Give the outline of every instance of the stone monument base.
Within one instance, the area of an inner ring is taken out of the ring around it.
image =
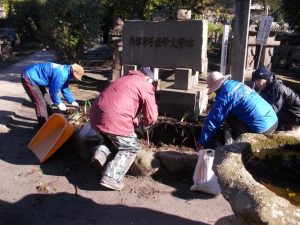
[[[159,90],[158,93],[157,103],[158,105],[159,115],[163,116],[167,116],[181,119],[182,117],[196,118],[202,113],[206,110],[207,106],[208,98],[206,85],[199,83],[194,87],[187,90],[182,90],[176,89],[172,86],[168,88]]]

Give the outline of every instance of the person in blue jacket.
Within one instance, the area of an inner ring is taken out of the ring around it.
[[[212,138],[225,120],[227,121],[232,131],[238,135],[246,132],[266,134],[271,134],[277,129],[278,121],[276,114],[271,105],[267,102],[256,92],[243,83],[237,81],[231,80],[231,75],[224,76],[218,72],[213,72],[208,75],[206,82],[209,89],[208,94],[215,92],[216,96],[215,101],[205,121],[203,128],[202,128],[200,137],[198,141],[197,150],[207,146],[210,142]]]
[[[66,105],[62,101],[58,93],[61,92],[65,100],[70,104],[76,107],[79,107],[79,105],[73,97],[69,88],[68,81],[74,77],[80,81],[84,73],[84,69],[80,65],[76,64],[68,65],[62,65],[54,63],[49,62],[45,62],[29,66],[30,67],[25,68],[21,75],[21,82],[26,92],[32,101],[35,105],[35,109],[38,121],[40,127],[47,121],[48,117],[51,113],[51,102],[49,96],[54,104],[62,111],[66,111],[67,109]],[[48,94],[46,87],[50,89]]]

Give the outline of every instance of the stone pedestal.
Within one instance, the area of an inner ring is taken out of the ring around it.
[[[195,87],[191,88],[188,90],[180,90],[172,88],[168,88],[160,90],[158,94],[159,98],[157,102],[158,106],[159,114],[163,116],[168,116],[180,119],[188,114],[188,117],[194,119],[198,117],[207,107],[208,98],[206,84],[199,84]]]
[[[193,75],[192,69],[180,68],[176,68],[175,73],[175,82],[174,86],[176,89],[187,90],[188,90],[198,84],[199,74],[199,73],[197,70]]]
[[[203,74],[207,74],[207,43],[208,21],[204,20],[190,20],[191,11],[185,11],[179,17],[183,20],[154,22],[152,21],[125,21],[123,41],[124,45],[124,49],[122,57],[123,63],[129,65],[143,65],[151,67],[154,73],[154,80],[160,80],[159,76],[160,70],[167,69],[175,71],[175,84],[170,88],[163,87],[163,83],[159,88],[157,101],[160,114],[179,118],[189,113],[191,117],[196,117],[206,109],[207,102],[206,85],[200,87],[195,87],[198,83],[199,73]]]

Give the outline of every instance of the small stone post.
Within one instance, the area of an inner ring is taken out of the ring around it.
[[[113,60],[112,73],[110,79],[112,81],[113,81],[121,77],[122,65],[122,59],[121,57],[123,49],[123,31],[124,23],[122,19],[118,17],[115,23],[116,24],[114,28],[110,31],[109,35],[112,42],[113,48]]]

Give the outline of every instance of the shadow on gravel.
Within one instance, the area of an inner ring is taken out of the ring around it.
[[[175,197],[186,200],[199,199],[210,199],[216,197],[213,195],[201,192],[191,191],[190,188],[193,184],[192,177],[188,176],[184,176],[183,174],[178,175],[172,175],[168,174],[165,172],[158,172],[152,176],[155,180],[159,182],[177,189],[171,194]]]
[[[12,112],[7,112],[7,128],[0,133],[0,159],[6,162],[17,165],[39,165],[44,174],[50,175],[65,176],[70,183],[74,185],[75,189],[78,188],[84,190],[100,190],[100,185],[98,184],[100,177],[100,172],[89,162],[82,159],[75,150],[73,138],[71,138],[55,153],[44,163],[41,165],[38,159],[27,146],[37,132],[37,122],[31,118],[24,117]]]
[[[217,221],[216,221],[215,225],[242,225],[237,219],[234,215],[229,215],[231,216],[226,216],[221,218]]]
[[[103,205],[95,203],[93,200],[76,195],[65,193],[61,193],[57,194],[42,194],[28,195],[16,203],[10,203],[0,200],[0,225],[7,225],[9,224],[20,225],[61,224],[67,225],[100,224],[106,224],[127,225],[131,224],[146,225],[152,224],[159,225],[171,224],[174,225],[206,225],[206,223],[191,220],[145,208],[132,207],[121,205]]]
[[[9,111],[1,113],[6,114],[6,118],[4,118],[4,121],[0,121],[2,125],[6,124],[6,126],[2,126],[0,137],[0,159],[9,163],[19,165],[33,165],[38,164],[37,160],[27,147],[27,145],[34,135],[35,135],[37,127],[37,123],[31,118],[24,117],[19,115],[14,112],[7,112]]]
[[[73,139],[75,137],[72,137],[53,155],[44,163],[40,165],[41,169],[45,175],[65,176],[69,183],[73,185],[75,189],[86,190],[103,190],[99,184],[99,181],[101,177],[101,171],[97,168],[89,161],[87,161],[81,158],[75,149]]]
[[[28,105],[29,101],[27,101],[27,103],[23,101],[25,101],[24,98],[17,97],[7,96],[0,96],[0,99],[7,101],[9,101],[19,103],[23,103],[23,102]]]

